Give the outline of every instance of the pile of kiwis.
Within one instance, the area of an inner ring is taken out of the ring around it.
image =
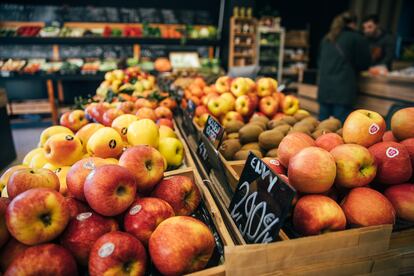
[[[226,124],[224,140],[219,150],[226,160],[246,160],[250,150],[259,157],[277,157],[277,149],[280,143],[285,136],[290,133],[297,132],[305,133],[316,139],[323,134],[335,132],[342,136],[342,125],[340,120],[332,117],[320,122],[314,117],[308,114],[302,113],[298,113],[292,116],[285,116],[281,118],[270,120],[266,116],[254,115],[247,124],[239,121],[233,121]]]

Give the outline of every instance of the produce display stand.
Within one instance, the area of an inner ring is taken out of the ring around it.
[[[398,231],[392,233],[390,243],[390,248],[398,251],[401,255],[401,264],[399,274],[414,274],[414,229],[408,229],[406,230]]]

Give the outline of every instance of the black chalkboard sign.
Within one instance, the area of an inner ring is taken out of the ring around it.
[[[209,116],[207,120],[204,128],[203,133],[210,141],[215,147],[216,149],[220,146],[222,138],[224,133],[224,129],[218,121],[211,116]]]
[[[193,124],[193,120],[195,111],[195,107],[196,107],[193,101],[189,100],[187,104],[187,106],[183,111],[183,121],[184,129],[187,135],[195,135],[197,131],[194,126]]]
[[[259,158],[250,152],[240,178],[238,185],[231,202],[229,209],[231,216],[247,243],[270,243],[277,239],[280,228],[282,227],[291,207],[292,201],[296,193],[295,189],[288,184],[284,182]]]

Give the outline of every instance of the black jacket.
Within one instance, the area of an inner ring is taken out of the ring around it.
[[[357,84],[359,72],[368,68],[371,62],[369,47],[368,42],[360,33],[348,29],[344,29],[337,38],[335,44],[325,39],[322,40],[320,48],[319,61],[319,82],[318,101],[322,103],[338,104],[343,105],[354,105],[357,94]]]
[[[395,40],[393,36],[385,31],[381,29],[380,33],[377,37],[369,38],[368,39],[370,47],[373,65],[384,65],[391,69],[391,64],[394,58],[395,46]]]

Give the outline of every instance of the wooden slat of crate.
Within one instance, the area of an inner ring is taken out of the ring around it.
[[[8,108],[9,113],[10,115],[31,114],[50,113],[51,111],[50,104],[48,100],[29,100],[31,101],[27,101],[16,103],[9,103]]]
[[[318,87],[319,86],[314,85],[299,83],[297,84],[298,94],[299,95],[313,99],[317,99]]]
[[[184,150],[184,165],[188,167],[196,168],[196,166],[190,152],[190,149],[189,149],[187,144],[183,138],[181,134],[175,121],[173,121],[174,125],[174,131],[176,134],[179,140],[182,142]]]
[[[395,101],[378,98],[367,96],[362,96],[362,95],[358,97],[356,107],[375,111],[385,117],[387,114],[390,108],[395,102]]]
[[[314,114],[318,114],[319,112],[319,105],[317,101],[313,99],[305,97],[298,95],[298,98],[300,102],[300,107]]]
[[[402,260],[400,270],[400,274],[404,275],[407,274],[414,274],[414,229],[409,229],[405,230],[392,233],[390,241],[390,248],[398,250],[402,255]]]
[[[359,90],[363,93],[369,95],[377,96],[387,98],[394,101],[406,101],[414,103],[414,80],[410,81],[404,81],[395,77],[361,77],[359,83]]]
[[[224,276],[226,275],[225,270],[225,265],[220,265],[215,267],[207,269],[197,272],[189,274],[186,275],[197,276]]]

